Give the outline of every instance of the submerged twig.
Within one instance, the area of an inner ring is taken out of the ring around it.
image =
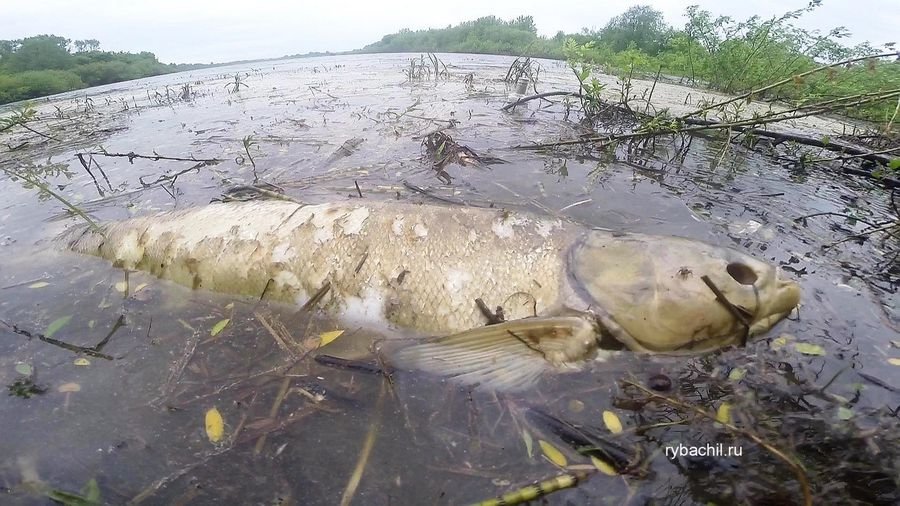
[[[528,102],[534,100],[555,96],[564,96],[575,97],[581,99],[586,98],[580,92],[576,92],[552,91],[550,92],[545,92],[525,97],[522,98],[501,107],[501,111],[507,111],[517,106]]]
[[[287,342],[290,337],[282,325],[278,325],[282,328],[279,330],[284,330],[286,335],[282,336],[274,327],[273,323],[268,321],[268,320],[261,312],[255,312],[254,315],[257,319],[270,334],[273,338],[280,349],[286,353],[290,359],[295,360],[299,357],[298,356],[294,349]]]
[[[625,379],[624,384],[635,387],[653,399],[657,400],[676,408],[691,411],[707,419],[717,422],[730,432],[742,435],[750,439],[765,449],[788,466],[793,472],[801,488],[804,506],[813,506],[812,496],[809,482],[802,464],[755,433],[738,427],[727,421],[719,420],[716,415],[694,405],[657,393],[642,385]]]
[[[126,153],[111,153],[102,151],[98,152],[76,153],[76,156],[82,156],[87,155],[92,156],[121,157],[128,158],[129,163],[133,163],[134,159],[146,159],[154,161],[164,160],[171,161],[187,161],[194,162],[219,163],[224,160],[216,158],[204,159],[199,159],[192,156],[190,158],[165,156],[154,153],[153,155],[143,155],[132,152]]]
[[[476,298],[475,301],[477,307],[487,320],[487,325],[499,324],[505,322],[504,312],[502,307],[498,306],[495,312],[490,310],[481,298]]]
[[[387,378],[383,378],[380,383],[379,392],[372,420],[362,448],[353,472],[342,494],[340,506],[349,506],[355,494],[366,467],[380,427],[385,395],[387,390]]]
[[[740,309],[730,302],[709,277],[708,275],[702,275],[701,279],[710,289],[715,295],[718,302],[725,307],[730,314],[744,326],[744,332],[741,345],[745,347],[749,337],[750,323],[744,313],[742,313]]]
[[[3,320],[0,321],[15,333],[30,338],[28,339],[36,338],[43,342],[71,351],[75,353],[80,353],[97,358],[101,358],[107,360],[113,360],[113,357],[100,351],[97,346],[91,347],[87,347],[75,345],[38,333],[33,333],[18,327]],[[101,342],[104,346],[109,337],[108,337]]]
[[[46,193],[63,204],[67,208],[75,214],[82,218],[90,227],[95,232],[106,238],[104,230],[83,211],[63,197],[54,191],[50,189],[48,185],[37,178],[31,177],[13,169],[5,168],[0,167],[0,170],[2,170],[11,176],[22,179],[26,182],[39,188],[41,192]]]
[[[288,377],[284,377],[278,393],[270,409],[269,415],[269,419],[274,419],[289,390],[292,378]],[[264,448],[268,433],[263,433],[257,440],[257,442],[254,448],[254,455],[259,455]]]

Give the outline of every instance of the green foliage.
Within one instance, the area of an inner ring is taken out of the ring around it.
[[[53,94],[82,88],[178,71],[198,67],[194,65],[168,65],[160,63],[154,54],[149,52],[133,53],[99,51],[99,41],[93,39],[72,41],[62,37],[51,35],[40,35],[19,40],[0,40],[0,104]],[[70,51],[70,45],[74,45],[75,53]]]
[[[626,12],[613,18],[599,34],[600,39],[614,51],[618,52],[635,49],[651,55],[657,55],[665,46],[672,30],[666,23],[661,12],[645,5],[638,5],[629,8]]]
[[[692,5],[686,12],[687,22],[682,30],[672,30],[650,20],[657,19],[650,8],[633,8],[613,20],[600,32],[584,32],[568,39],[579,48],[567,47],[564,52],[571,65],[583,62],[603,68],[606,73],[628,76],[634,71],[654,74],[658,69],[665,74],[683,76],[690,83],[732,94],[747,92],[833,62],[876,54],[876,50],[867,44],[848,47],[839,42],[849,34],[840,26],[823,35],[797,28],[792,22],[819,6],[819,0],[814,0],[806,7],[765,21],[755,16],[740,22],[724,16],[715,17],[709,12]],[[757,98],[786,100],[798,104],[869,93],[900,89],[900,63],[883,59],[871,59],[856,64],[844,65],[802,78],[796,77],[788,83],[768,90]],[[860,105],[845,113],[850,116],[881,122],[892,122],[895,104],[884,101]],[[626,22],[639,17],[646,19],[644,23]],[[665,41],[657,47],[654,41]]]
[[[6,130],[18,125],[23,124],[35,118],[37,113],[32,104],[28,102],[24,102],[19,108],[15,110],[7,117],[0,118],[0,131]]]
[[[443,29],[433,29],[413,31],[404,29],[397,33],[384,36],[381,41],[365,46],[360,52],[461,52],[491,54],[517,54],[526,53],[531,56],[558,58],[562,56],[561,38],[548,39],[537,35],[537,30],[531,16],[521,16],[508,22],[490,15]]]
[[[1,61],[3,70],[13,73],[36,70],[59,69],[66,69],[72,66],[71,56],[68,52],[67,47],[69,39],[51,35],[40,35],[16,41],[5,41],[7,46],[15,49],[9,53],[4,55]]]
[[[596,67],[594,62],[595,50],[595,44],[591,42],[579,44],[570,38],[565,40],[563,50],[569,66],[579,83],[579,91],[582,95],[581,102],[582,109],[587,117],[591,118],[601,110],[603,104],[601,94],[604,87],[596,77],[591,76]]]
[[[870,45],[844,46],[841,41],[850,34],[841,26],[821,35],[797,27],[792,23],[819,6],[821,0],[813,0],[805,7],[766,20],[755,16],[741,22],[692,6],[686,9],[687,22],[680,30],[666,25],[660,12],[648,6],[631,7],[598,31],[583,30],[577,34],[558,33],[551,38],[538,36],[532,19],[525,15],[509,22],[490,16],[446,28],[412,31],[404,29],[364,48],[360,52],[469,52],[566,59],[579,79],[582,94],[593,94],[590,73],[599,70],[628,79],[634,74],[655,75],[657,71],[667,75],[682,76],[688,83],[732,94],[747,92],[810,70],[824,64],[877,53]],[[900,88],[900,63],[881,59],[844,66],[812,75],[772,89],[757,98],[786,100],[798,103]],[[851,116],[882,122],[893,122],[894,105],[883,102],[862,105],[846,112]]]
[[[0,73],[0,103],[6,103],[69,91],[76,89],[83,88],[85,84],[78,75],[70,71],[58,70],[38,70],[36,71],[27,71],[9,75]]]

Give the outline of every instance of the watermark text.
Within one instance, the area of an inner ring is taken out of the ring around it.
[[[687,445],[680,443],[677,445],[664,447],[666,457],[672,460],[678,457],[741,457],[744,449],[740,446],[726,445],[722,443],[718,443],[702,445]]]

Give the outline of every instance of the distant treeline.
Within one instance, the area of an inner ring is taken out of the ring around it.
[[[680,29],[667,25],[661,12],[647,6],[635,6],[613,18],[600,30],[584,29],[578,34],[557,33],[552,37],[539,36],[531,17],[525,15],[509,22],[490,16],[444,28],[412,31],[407,29],[385,36],[379,41],[364,47],[358,52],[472,52],[565,59],[591,63],[608,73],[678,76],[688,84],[706,87],[728,93],[746,92],[810,70],[822,64],[880,53],[868,43],[849,47],[841,42],[850,34],[842,26],[823,34],[795,27],[793,21],[819,6],[820,0],[813,0],[807,7],[768,19],[754,17],[739,21],[691,6],[686,9],[687,22]],[[854,95],[900,88],[900,65],[895,58],[884,58],[840,67],[806,78],[796,77],[791,84],[770,89],[759,98],[781,99],[797,101]],[[848,111],[849,115],[879,121],[889,121],[896,109],[896,103],[879,102],[865,105]],[[888,44],[885,49],[892,52],[895,46]]]
[[[408,29],[402,29],[398,33],[386,35],[378,42],[366,46],[358,52],[448,52],[517,55],[563,59],[563,46],[566,36],[561,30],[554,38],[541,37],[537,35],[537,29],[531,16],[522,16],[510,21],[505,21],[494,16],[488,16],[444,28],[412,31]]]
[[[202,67],[207,65],[180,65],[160,63],[154,54],[149,52],[134,53],[101,51],[99,42],[93,39],[72,41],[63,37],[52,35],[40,35],[17,40],[0,40],[0,104],[53,94],[88,87]]]

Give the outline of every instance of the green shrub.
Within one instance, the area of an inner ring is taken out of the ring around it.
[[[82,88],[85,86],[79,76],[71,71],[53,70],[39,70],[37,71],[28,71],[10,75],[0,74],[0,103],[7,103],[35,97],[50,95]]]

